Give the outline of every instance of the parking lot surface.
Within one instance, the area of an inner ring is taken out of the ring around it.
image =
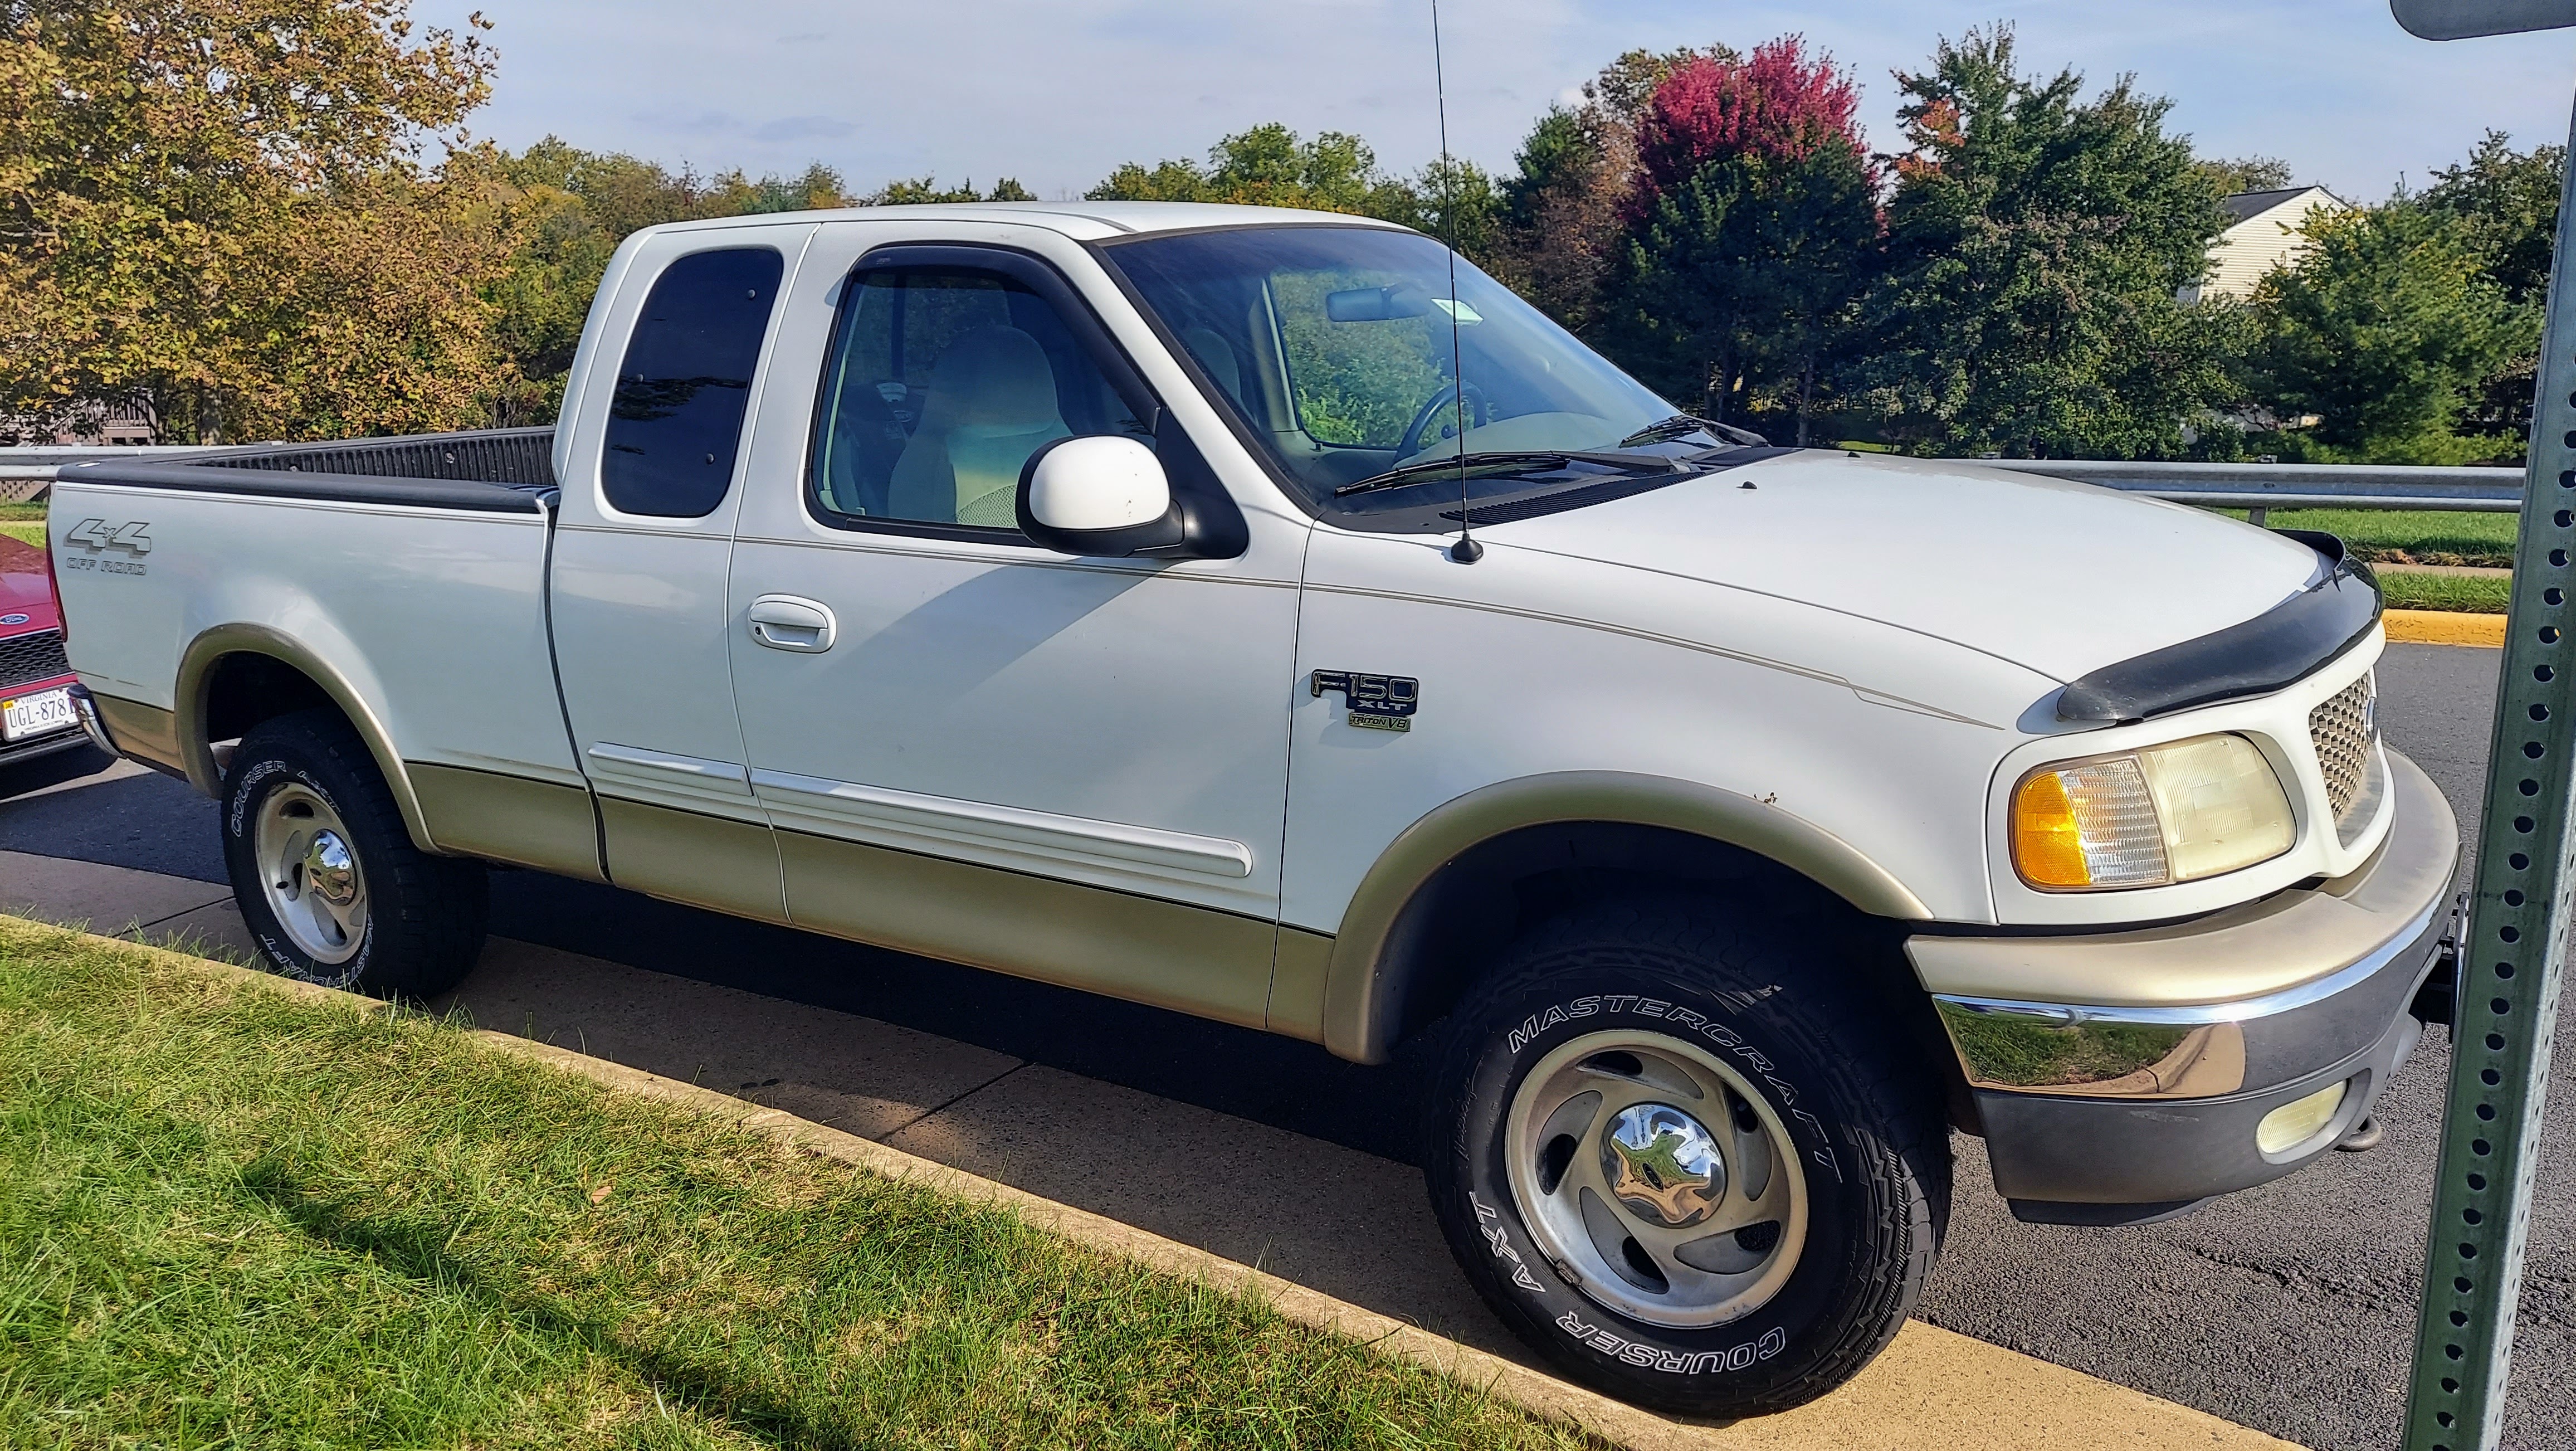
[[[494,875],[494,950],[457,999],[476,1019],[719,1088],[1265,1266],[1331,1293],[1518,1356],[1449,1265],[1410,1166],[1420,1087],[1412,1064],[1361,1069],[1300,1043],[1055,988],[725,918],[534,872]],[[2379,1102],[2386,1140],[2160,1226],[2111,1231],[2020,1225],[1991,1191],[1978,1141],[1961,1137],[1957,1196],[1943,1261],[1920,1314],[1934,1323],[2322,1449],[2393,1447],[2410,1353],[2448,1045],[2436,1032]],[[140,769],[73,756],[0,787],[27,793],[0,804],[0,847],[38,875],[45,857],[222,883],[212,803]],[[2510,1447],[2562,1446],[2576,1417],[2576,1155],[2569,1146],[2576,1053],[2558,1055],[2506,1437]],[[2399,644],[2380,666],[2384,728],[2440,784],[2473,840],[2498,652]],[[155,930],[220,932],[230,909],[182,892]]]

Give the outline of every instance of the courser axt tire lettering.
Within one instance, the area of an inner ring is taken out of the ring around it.
[[[1946,1217],[1950,1165],[1940,1095],[1907,1048],[1849,1005],[1872,1002],[1826,947],[1768,927],[1762,904],[1676,897],[1611,902],[1579,910],[1525,935],[1444,1024],[1426,1170],[1436,1215],[1460,1265],[1496,1314],[1569,1377],[1642,1405],[1692,1415],[1737,1416],[1788,1409],[1841,1385],[1889,1342],[1921,1295]]]
[[[333,711],[308,709],[255,726],[236,748],[225,781],[220,822],[227,869],[247,927],[269,966],[300,980],[382,996],[424,999],[449,990],[470,970],[481,951],[489,907],[482,864],[423,853],[410,840],[390,790],[358,736]]]

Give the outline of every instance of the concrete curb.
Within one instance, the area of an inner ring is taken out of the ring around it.
[[[1480,1388],[1525,1411],[1633,1451],[1961,1451],[2057,1451],[2069,1444],[2129,1448],[2226,1448],[2230,1451],[2299,1451],[2294,1444],[2155,1397],[1915,1321],[1866,1373],[1876,1388],[1864,1398],[1851,1387],[1789,1413],[1729,1424],[1693,1424],[1667,1419],[1202,1249],[733,1096],[496,1030],[470,1029],[472,1035],[494,1049],[585,1078],[607,1089],[672,1103],[801,1150],[966,1199],[1010,1208],[1032,1225],[1091,1248],[1264,1302],[1300,1325],[1354,1340]],[[128,940],[79,933],[90,940],[208,977],[354,1010],[378,1009],[376,1000]]]
[[[2456,612],[2390,609],[2383,612],[2383,624],[2387,639],[2393,643],[2425,643],[2470,646],[2499,647],[2503,644],[2507,618],[2502,615]]]

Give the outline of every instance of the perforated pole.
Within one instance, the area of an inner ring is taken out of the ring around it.
[[[2488,1451],[2501,1432],[2552,1040],[2571,917],[2570,764],[2576,764],[2576,611],[2567,604],[2576,582],[2576,250],[2576,167],[2569,168],[2562,194],[2485,799],[2470,925],[2461,946],[2453,1061],[2428,1242],[2427,1273],[2405,1429],[2407,1451]]]

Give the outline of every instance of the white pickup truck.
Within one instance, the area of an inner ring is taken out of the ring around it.
[[[50,531],[84,720],[102,743],[214,794],[240,906],[279,970],[384,994],[434,995],[472,968],[484,928],[483,862],[507,863],[1294,1035],[1364,1064],[1419,1052],[1435,1085],[1422,1150],[1432,1204],[1459,1262],[1500,1317],[1566,1374],[1655,1408],[1738,1416],[1809,1400],[1863,1367],[1915,1305],[1947,1220],[1953,1129],[1985,1137],[1996,1186],[2026,1220],[2107,1227],[2172,1214],[2368,1138],[2372,1099],[2447,1002],[2456,827],[2440,793],[2374,729],[2377,586],[2337,545],[2085,486],[1943,462],[1784,448],[1679,413],[1483,275],[1420,234],[1345,216],[1175,205],[1001,204],[778,215],[652,228],[623,245],[598,292],[556,429],[290,447],[178,465],[90,464],[62,473]]]

